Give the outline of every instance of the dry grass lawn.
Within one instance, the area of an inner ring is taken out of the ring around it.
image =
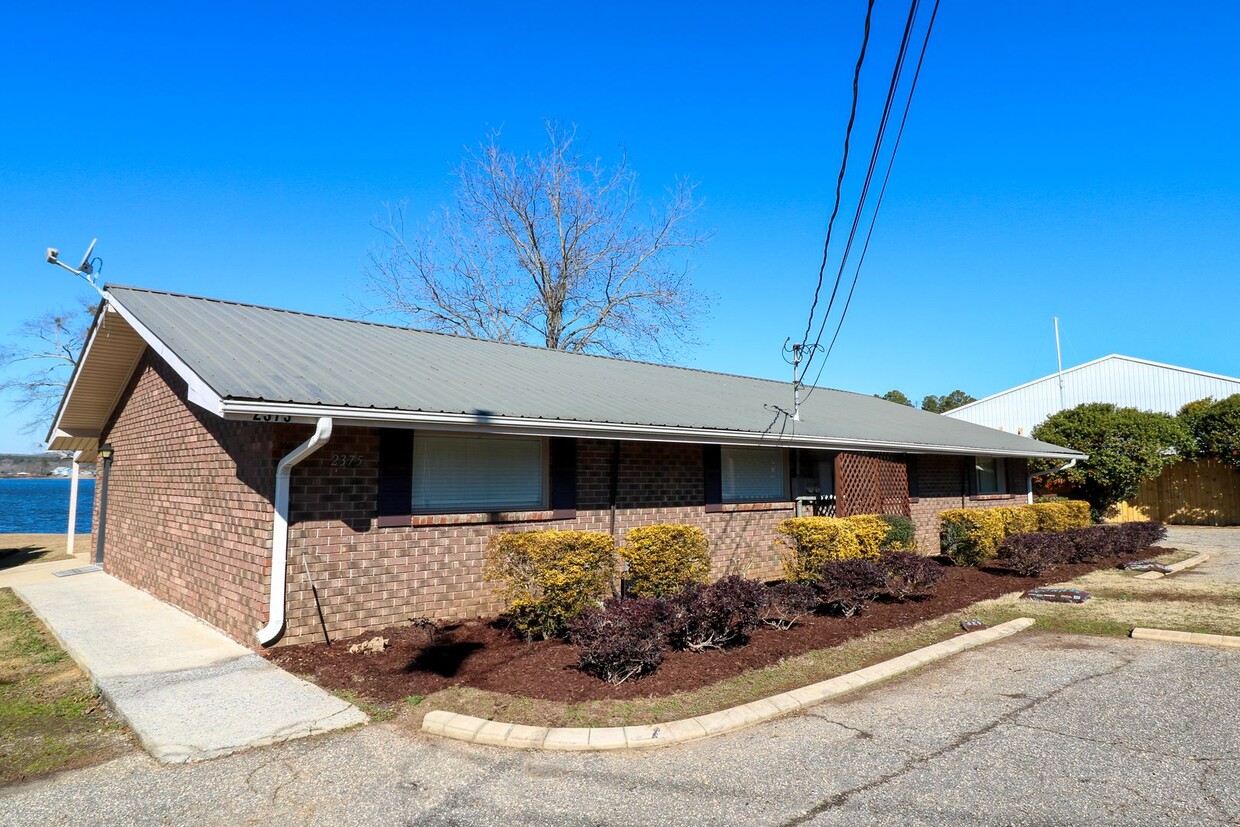
[[[26,780],[44,773],[98,763],[134,748],[127,729],[113,719],[101,703],[86,678],[33,613],[10,589],[0,589],[0,785]]]
[[[73,559],[66,551],[67,540],[65,534],[0,534],[0,570],[16,567],[27,563],[59,561]],[[89,542],[89,537],[78,539],[75,545]]]

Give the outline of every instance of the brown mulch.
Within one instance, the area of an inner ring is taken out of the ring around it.
[[[746,645],[699,653],[669,651],[655,674],[614,687],[577,669],[577,648],[560,640],[524,642],[497,621],[482,619],[431,627],[415,625],[385,628],[328,644],[303,644],[277,648],[267,655],[282,668],[310,677],[325,688],[349,690],[374,701],[389,702],[459,686],[564,702],[659,696],[700,687],[810,651],[830,647],[873,631],[913,625],[1007,593],[1063,581],[1094,571],[1166,551],[1155,548],[1098,562],[1060,566],[1039,578],[1025,578],[999,568],[960,568],[944,564],[945,577],[930,597],[906,602],[875,602],[858,617],[811,616],[786,631],[764,628],[754,631]],[[349,645],[378,636],[388,638],[389,646],[383,652],[349,654]]]

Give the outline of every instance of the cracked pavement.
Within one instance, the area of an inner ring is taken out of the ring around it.
[[[139,754],[0,792],[0,825],[108,824],[683,825],[1240,825],[1240,651],[1144,641],[1027,633],[972,651],[783,719],[721,737],[667,749],[616,754],[516,752],[429,738],[393,722],[315,737],[198,764],[168,766]],[[1234,572],[1240,530],[1214,536],[1221,559],[1205,564]]]

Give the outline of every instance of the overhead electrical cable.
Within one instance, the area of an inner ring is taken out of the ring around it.
[[[836,298],[864,212],[873,178],[885,139],[889,120],[903,72],[911,35],[913,31],[920,0],[912,0],[897,56],[894,65],[884,106],[876,134],[870,159],[844,250],[841,256],[831,295],[814,340],[814,346],[810,348],[798,380],[807,374],[817,353]]]
[[[867,51],[875,0],[868,0],[862,44],[854,70],[850,113],[845,132],[842,158],[835,189],[834,205],[829,219],[819,272],[805,332],[801,344],[802,348],[808,343],[824,279],[834,222],[839,212],[842,194],[842,187],[846,174],[849,155],[851,135],[855,124],[859,95],[859,82]],[[839,285],[837,281],[831,297],[833,301]]]
[[[897,134],[893,146],[892,151],[876,201],[875,206],[845,303],[832,338],[825,352],[814,381],[807,393],[805,399],[812,395],[837,340],[850,306],[870,243],[879,211],[890,177],[896,156],[907,121],[912,101],[924,60],[939,6],[941,0],[935,0],[922,45]]]

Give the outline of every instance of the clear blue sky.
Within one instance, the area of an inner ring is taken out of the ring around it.
[[[679,361],[707,369],[783,378],[780,345],[803,330],[829,210],[864,2],[811,4],[559,4],[107,4],[9,7],[0,37],[0,331],[89,293],[82,283],[42,262],[45,246],[57,246],[73,263],[95,235],[105,280],[330,314],[353,315],[362,258],[377,238],[369,223],[385,200],[409,199],[410,215],[420,219],[451,198],[450,168],[493,126],[517,149],[537,147],[544,117],[577,123],[591,150],[611,158],[623,147],[651,196],[678,174],[700,181],[699,226],[716,234],[696,258],[698,282],[718,297],[697,348]],[[1233,3],[1057,2],[1030,5],[945,0],[858,294],[822,383],[871,394],[898,387],[915,399],[960,387],[980,397],[1053,371],[1052,315],[1061,317],[1065,365],[1116,352],[1232,375],[1240,374],[1236,313],[1240,303],[1240,7]],[[881,100],[906,6],[880,0],[863,98]],[[35,449],[39,437],[24,436],[7,409],[0,417],[0,451]]]

